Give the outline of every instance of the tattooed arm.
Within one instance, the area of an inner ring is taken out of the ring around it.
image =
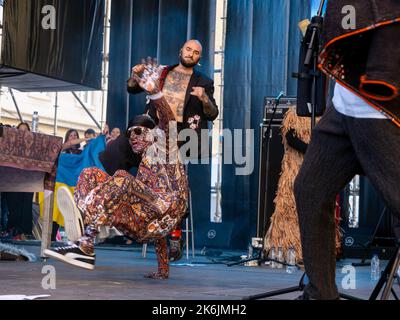
[[[168,129],[168,125],[170,121],[176,121],[175,117],[167,101],[161,92],[157,92],[159,93],[154,94],[148,97],[152,100],[155,107],[156,108],[159,120],[159,125],[158,123],[159,128],[165,131],[169,130]]]
[[[213,97],[214,91],[214,86],[212,80],[211,83],[205,87],[193,87],[193,90],[191,94],[198,97],[198,99],[202,102],[203,106],[203,111],[207,119],[207,120],[212,121],[216,119],[219,113],[215,100]]]

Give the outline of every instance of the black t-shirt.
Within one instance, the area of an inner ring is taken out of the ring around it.
[[[129,143],[129,139],[124,135],[120,135],[116,140],[111,142],[107,145],[105,150],[99,154],[99,159],[104,167],[107,173],[112,176],[116,171],[121,170],[130,171],[134,167],[139,167],[141,160],[141,155],[135,154],[132,149]]]

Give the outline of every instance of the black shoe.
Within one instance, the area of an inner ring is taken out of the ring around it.
[[[314,298],[313,298],[308,294],[307,293],[303,292],[303,294],[297,297],[295,300],[319,300]],[[340,296],[336,297],[338,298],[332,299],[333,300],[340,300]]]
[[[76,244],[74,244],[69,246],[50,249],[45,249],[44,254],[48,256],[69,264],[83,268],[93,270],[95,265],[95,254],[91,255],[87,254],[80,249]]]
[[[169,244],[169,260],[172,262],[180,260],[182,258],[183,250],[183,240],[181,237],[178,239],[170,239]]]
[[[308,295],[309,294],[304,293],[302,294],[295,299],[296,300],[317,300],[312,298]]]

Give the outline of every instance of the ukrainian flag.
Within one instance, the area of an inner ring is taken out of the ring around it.
[[[105,150],[106,144],[105,135],[101,135],[98,137],[91,140],[85,147],[81,154],[70,154],[62,153],[59,158],[57,170],[54,198],[53,215],[53,221],[62,226],[64,226],[64,222],[63,217],[57,206],[57,192],[60,187],[65,186],[73,193],[78,181],[79,176],[83,169],[90,167],[96,167],[104,171],[105,170],[99,159],[99,153]],[[41,192],[39,196],[40,214],[43,215],[43,210],[44,194]]]

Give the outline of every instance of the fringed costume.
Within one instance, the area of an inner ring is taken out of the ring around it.
[[[311,138],[311,118],[307,117],[300,117],[296,115],[296,110],[293,108],[287,111],[284,118],[282,126],[282,133],[284,149],[284,156],[282,162],[282,166],[281,175],[279,180],[276,198],[274,199],[275,209],[270,221],[270,226],[265,237],[265,248],[266,254],[273,247],[275,248],[282,247],[285,258],[287,250],[292,246],[295,250],[297,260],[302,260],[302,253],[298,220],[295,200],[293,190],[293,185],[303,161],[304,155]],[[340,234],[338,228],[337,237],[337,250],[340,251]]]

